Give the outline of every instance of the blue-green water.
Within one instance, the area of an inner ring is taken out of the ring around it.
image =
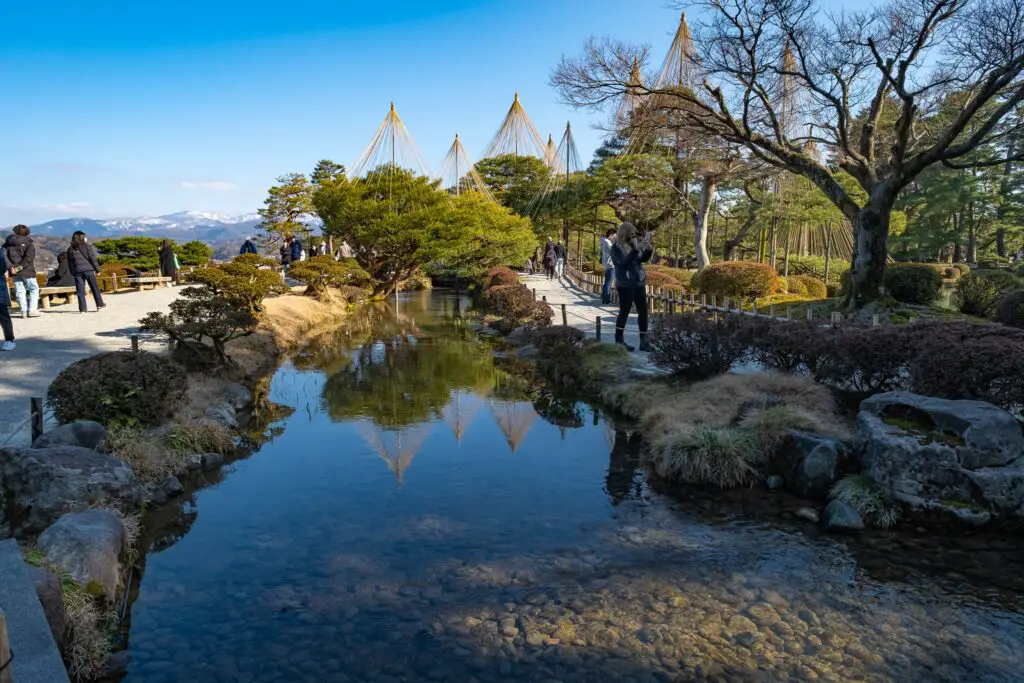
[[[272,380],[270,398],[295,410],[276,425],[276,436],[155,519],[128,631],[129,683],[395,682],[784,680],[1007,681],[1024,679],[1021,543],[1001,538],[934,539],[907,531],[848,539],[824,537],[792,515],[801,502],[759,490],[719,494],[662,490],[639,466],[636,435],[616,429],[586,405],[555,401],[495,364],[492,352],[460,318],[453,295],[415,294],[352,321],[346,334],[295,356]]]

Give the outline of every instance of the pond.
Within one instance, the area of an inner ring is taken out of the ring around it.
[[[412,682],[573,681],[1007,681],[1024,679],[1023,551],[1019,540],[979,535],[956,539],[930,537],[910,529],[845,539],[825,536],[793,515],[802,502],[760,490],[725,494],[663,488],[639,465],[638,434],[617,428],[590,407],[548,396],[505,368],[461,316],[467,302],[439,292],[409,295],[357,317],[339,337],[295,356],[271,380],[271,399],[287,406],[268,441],[152,520],[127,631],[130,683]]]

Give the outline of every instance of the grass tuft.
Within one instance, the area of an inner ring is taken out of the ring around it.
[[[800,406],[781,404],[751,410],[741,417],[739,426],[753,433],[760,447],[767,451],[774,449],[790,431],[797,430],[819,433],[827,432],[831,426],[822,422],[822,416]]]
[[[162,432],[147,432],[134,425],[114,427],[109,431],[105,449],[116,458],[126,462],[141,480],[151,483],[159,483],[186,471],[192,454],[214,452],[228,455],[234,448],[233,434],[229,429],[219,424],[204,420],[196,420],[174,425]]]
[[[844,477],[834,485],[830,493],[830,498],[844,502],[855,508],[865,522],[878,528],[890,528],[898,522],[902,514],[902,509],[889,498],[885,491],[866,474],[856,474]]]
[[[665,479],[696,484],[706,484],[722,489],[733,488],[751,483],[758,474],[758,466],[762,463],[764,456],[753,433],[745,429],[700,425],[692,428],[686,427],[664,432],[651,441],[648,457],[657,474]]]

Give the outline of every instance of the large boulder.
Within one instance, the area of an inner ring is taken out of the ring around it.
[[[0,515],[10,526],[10,532],[17,537],[38,534],[56,521],[72,505],[88,506],[99,503],[109,503],[127,511],[137,510],[143,500],[141,483],[128,465],[107,455],[88,449],[72,446],[55,446],[43,449],[15,448],[0,448],[0,498],[3,502]]]
[[[905,392],[889,392],[872,397],[862,402],[858,420],[858,444],[864,470],[895,498],[919,510],[946,510],[962,518],[964,510],[1004,517],[1024,517],[1024,433],[1015,417],[995,406],[981,401],[957,401],[921,396]]]
[[[122,557],[127,549],[125,528],[119,517],[109,510],[94,509],[79,513],[70,513],[63,516],[39,536],[37,544],[51,563],[65,570],[91,594],[98,594],[110,601],[116,600],[122,584]]]
[[[92,450],[99,449],[107,440],[107,431],[104,426],[97,422],[86,420],[78,420],[57,427],[50,431],[43,434],[33,442],[32,447],[36,449],[47,448],[61,445],[76,446]]]
[[[208,406],[205,411],[205,417],[230,429],[238,429],[239,427],[237,412],[233,406],[226,402],[218,402]]]
[[[846,448],[843,442],[836,438],[798,431],[793,431],[785,437],[771,459],[769,465],[769,472],[782,476],[788,490],[795,494],[811,499],[824,499],[840,475],[842,465],[846,456]]]

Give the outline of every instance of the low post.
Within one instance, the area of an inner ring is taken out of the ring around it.
[[[543,303],[547,303],[547,300],[546,295],[542,295],[542,301]]]
[[[115,292],[118,290],[117,275],[116,271],[112,274],[112,291]]]
[[[139,340],[138,335],[134,334],[130,336],[131,342],[131,350],[135,353],[139,353]]]
[[[39,397],[32,397],[30,401],[31,429],[31,434],[32,442],[35,442],[43,433],[43,420],[44,416],[43,403],[43,399]]]
[[[701,307],[702,309],[706,309],[707,305],[707,295],[703,294],[701,294]]]
[[[776,316],[776,308],[775,304],[771,304],[769,308],[769,317],[774,319]]]
[[[561,303],[562,325],[564,326],[568,326],[567,317],[567,312],[566,303]]]
[[[792,307],[791,305],[787,305],[786,312],[786,320],[791,321],[792,319]]]
[[[536,289],[534,288],[531,289],[532,292],[532,296],[534,301],[536,301],[537,297]]]
[[[879,326],[879,318],[878,314],[874,314],[873,316],[872,314],[871,325],[872,327],[876,327]]]
[[[601,340],[602,332],[601,325],[602,321],[601,320],[601,316],[597,316],[595,320],[595,330],[596,340],[599,341]]]
[[[840,323],[842,318],[842,314],[838,312],[831,312],[831,323],[834,327],[838,327]]]
[[[13,683],[13,670],[11,664],[12,656],[9,642],[5,614],[0,609],[0,683]]]
[[[812,322],[813,320],[813,309],[809,307],[808,307],[807,311],[807,315],[806,318],[808,322]]]
[[[711,309],[717,311],[717,299],[715,295],[711,295]],[[717,321],[717,317],[716,315],[716,319]]]
[[[754,318],[758,317],[757,301],[754,298],[752,305],[752,314]]]

